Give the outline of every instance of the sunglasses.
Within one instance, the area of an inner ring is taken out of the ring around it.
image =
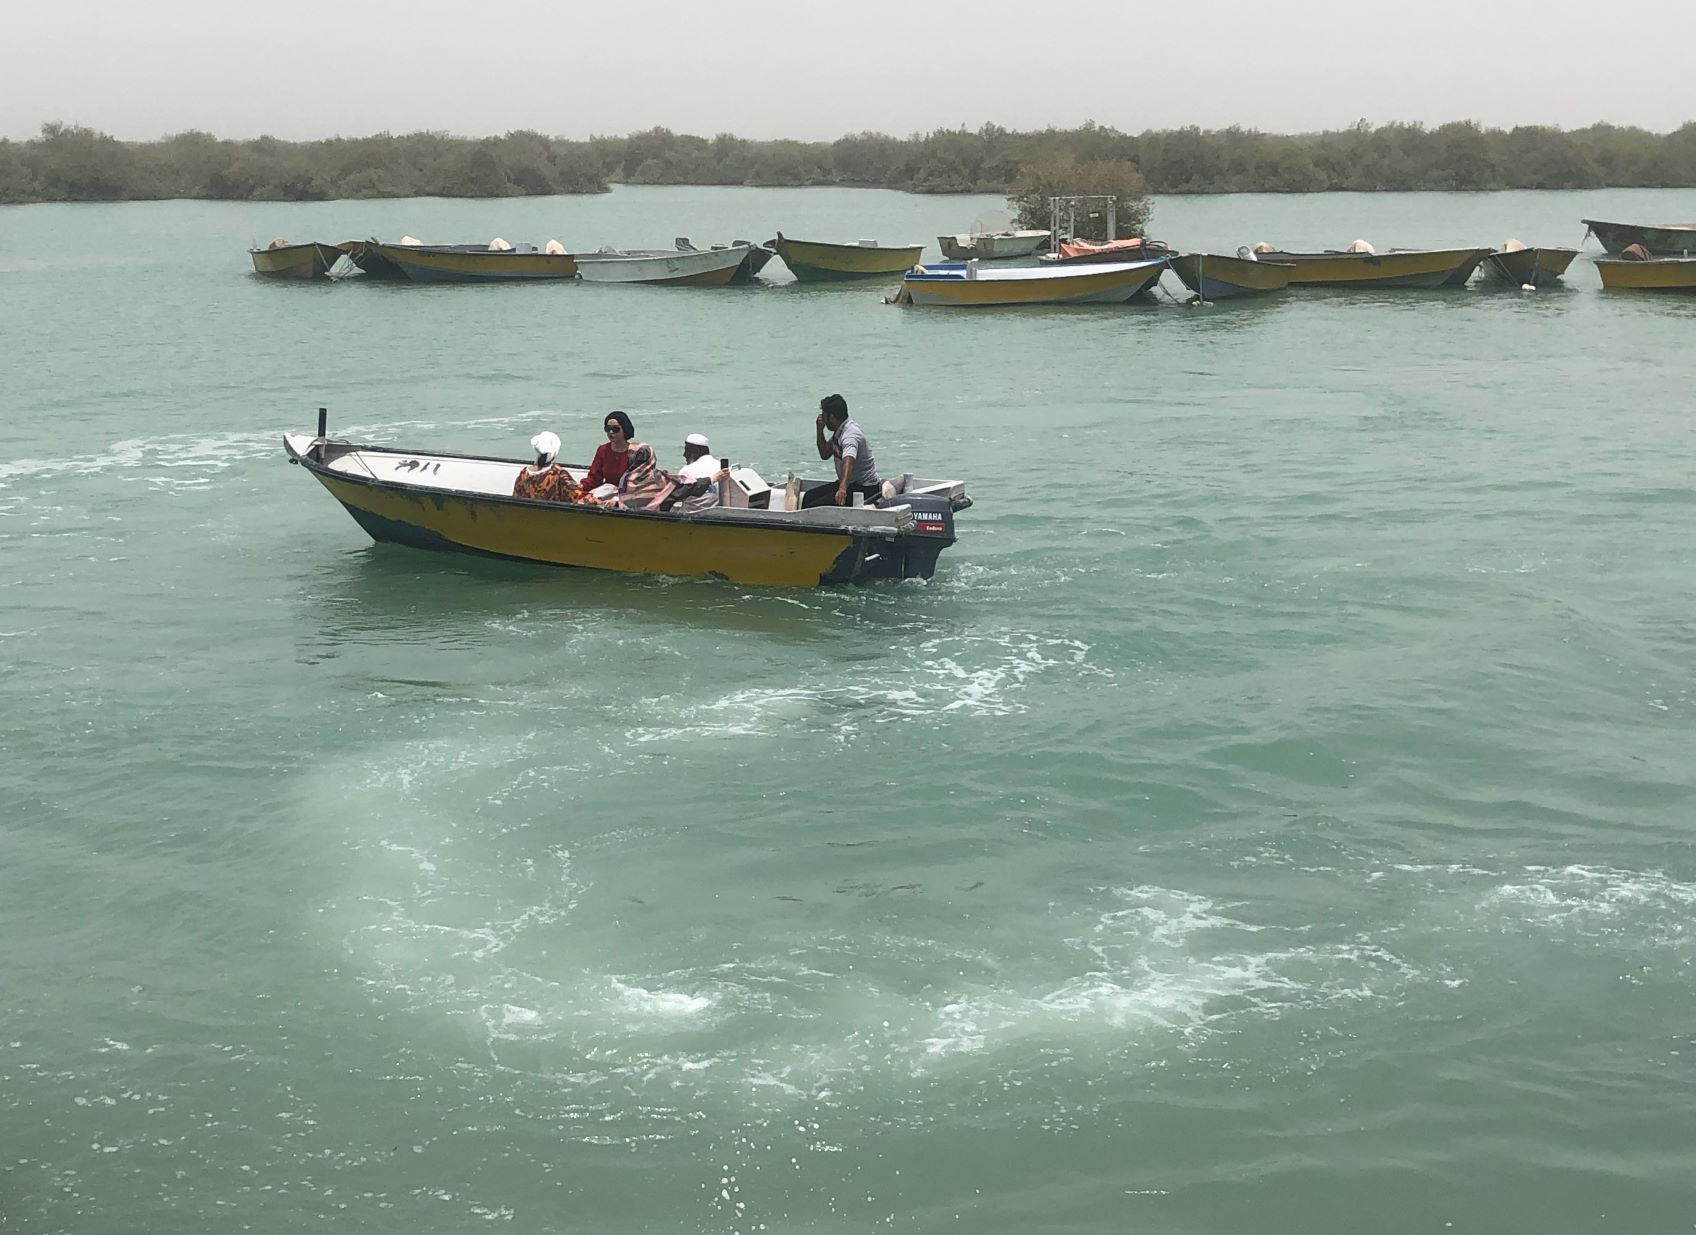
[[[609,424],[604,427],[605,432],[609,434],[623,434],[624,431],[621,425],[613,424]]]

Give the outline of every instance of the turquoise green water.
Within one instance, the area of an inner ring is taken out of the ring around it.
[[[248,1231],[622,1231],[1676,1232],[1696,1225],[1693,781],[1693,301],[1602,293],[1585,258],[1563,292],[1301,294],[1253,305],[953,314],[882,306],[878,289],[435,288],[266,284],[245,273],[249,241],[370,235],[630,244],[769,236],[934,238],[994,203],[849,191],[627,190],[592,200],[5,208],[0,214],[0,984],[0,1230],[23,1232]],[[963,475],[977,499],[932,583],[809,594],[526,568],[376,548],[279,446],[327,404],[336,430],[365,440],[515,454],[543,427],[585,458],[611,406],[667,450],[690,430],[776,475],[808,459],[818,396],[844,392],[886,469]],[[1168,199],[1152,230],[1182,246],[1578,242],[1580,215],[1685,218],[1676,193]]]

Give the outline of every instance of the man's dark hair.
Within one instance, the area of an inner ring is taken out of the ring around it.
[[[820,407],[828,420],[842,420],[848,417],[848,406],[844,397],[839,394],[830,394],[821,400]]]

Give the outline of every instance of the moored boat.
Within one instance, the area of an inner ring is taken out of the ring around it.
[[[938,245],[945,258],[951,261],[984,260],[1001,260],[1030,256],[1049,242],[1051,234],[1048,230],[1027,230],[990,231],[937,236]]]
[[[1482,267],[1486,279],[1519,287],[1543,287],[1559,281],[1577,255],[1577,249],[1556,247],[1528,247],[1510,240],[1501,248],[1491,252]]]
[[[1129,237],[1102,243],[1076,239],[1062,241],[1052,253],[1042,255],[1041,261],[1048,264],[1084,264],[1133,261],[1148,258],[1163,258],[1171,255],[1173,251],[1165,242],[1139,237]]]
[[[322,411],[317,435],[285,434],[288,459],[306,468],[375,541],[544,564],[659,575],[709,576],[746,584],[804,586],[932,576],[939,553],[955,542],[954,513],[972,504],[961,482],[907,478],[902,492],[873,506],[790,508],[788,489],[767,490],[751,472],[738,469],[732,482],[749,503],[685,514],[516,498],[511,489],[526,460],[395,449],[327,439]],[[834,481],[797,482],[802,490]],[[588,469],[571,467],[575,479]]]
[[[732,284],[739,285],[751,283],[776,253],[774,249],[763,244],[757,244],[744,240],[733,240],[729,247],[739,249],[743,252],[743,261],[730,280]],[[688,245],[686,238],[679,238],[678,248],[693,247]],[[714,248],[722,247],[715,244]]]
[[[831,243],[793,240],[779,232],[770,244],[799,281],[828,281],[874,277],[900,274],[918,262],[923,250],[923,245],[884,247],[874,240],[862,240],[854,244]]]
[[[1312,253],[1295,253],[1256,247],[1259,260],[1293,266],[1289,286],[1339,286],[1361,288],[1433,288],[1462,285],[1491,252],[1484,248],[1449,249],[1445,250],[1331,251]]]
[[[977,306],[1124,303],[1152,285],[1166,266],[1165,259],[1146,259],[1142,261],[1071,267],[977,267],[972,263],[943,263],[913,266],[905,275],[896,302],[922,305]]]
[[[361,252],[349,252],[355,263],[370,274],[367,264],[375,256],[377,269],[394,268],[402,277],[417,283],[492,283],[567,280],[577,277],[578,263],[571,253],[540,251],[529,245],[500,248],[483,245],[431,245],[391,244],[374,241],[361,242]]]
[[[1696,292],[1696,256],[1682,257],[1619,258],[1596,258],[1595,262],[1604,289],[1685,292]]]
[[[1170,266],[1182,283],[1203,300],[1216,300],[1280,291],[1289,285],[1295,267],[1291,264],[1215,254],[1183,253],[1169,259]]]
[[[337,247],[346,254],[358,270],[367,278],[390,281],[406,281],[407,277],[404,271],[382,255],[377,249],[378,243],[375,239],[365,240],[352,240],[340,243]]]
[[[264,248],[255,248],[248,250],[255,273],[269,277],[307,280],[327,277],[329,270],[342,255],[338,246],[316,242],[290,244],[279,237]]]
[[[1665,255],[1696,255],[1696,223],[1651,225],[1629,224],[1590,219],[1581,219],[1590,234],[1594,235],[1609,255],[1617,255],[1633,244],[1637,244],[1654,253]]]
[[[624,251],[609,249],[576,255],[578,272],[583,281],[603,283],[637,283],[677,286],[723,286],[731,283],[748,261],[749,255],[743,248],[725,247],[708,249],[640,250]]]

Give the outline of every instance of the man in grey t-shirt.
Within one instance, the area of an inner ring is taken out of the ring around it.
[[[822,398],[816,424],[816,445],[820,458],[834,460],[837,473],[837,486],[820,485],[808,491],[801,500],[803,508],[832,504],[845,506],[851,503],[851,493],[860,492],[866,501],[876,500],[881,495],[881,483],[868,441],[859,426],[849,417],[846,400],[838,393]]]

